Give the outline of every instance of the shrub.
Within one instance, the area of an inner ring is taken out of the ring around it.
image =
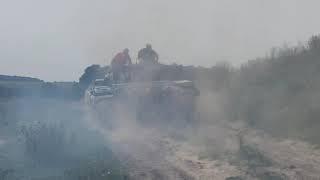
[[[65,147],[70,143],[66,135],[64,126],[58,123],[56,124],[45,122],[37,122],[27,126],[23,126],[20,131],[24,138],[25,150],[26,155],[39,163],[49,164],[54,163],[62,162],[66,155],[65,151]]]

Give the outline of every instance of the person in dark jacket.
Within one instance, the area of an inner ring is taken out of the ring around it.
[[[138,58],[141,64],[142,63],[158,63],[159,57],[157,53],[153,50],[151,44],[147,44],[145,48],[141,49],[138,53]]]

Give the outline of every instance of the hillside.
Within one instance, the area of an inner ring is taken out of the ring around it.
[[[298,138],[304,139],[316,143],[320,143],[318,130],[320,127],[319,117],[320,118],[320,60],[320,36],[313,36],[305,45],[273,49],[267,57],[250,61],[239,69],[231,73],[232,77],[228,82],[228,86],[223,93],[226,98],[226,105],[225,107],[227,119],[234,121],[239,120],[243,120],[247,122],[251,125],[266,130],[275,135],[278,135],[283,137]]]
[[[79,100],[81,96],[81,92],[78,86],[78,83],[74,82],[46,82],[42,80],[34,78],[17,76],[12,76],[0,75],[0,98],[28,97],[55,98],[69,100]]]
[[[0,75],[0,81],[9,81],[22,82],[20,81],[25,82],[43,82],[43,81],[37,78],[26,77],[20,76],[12,76],[4,75]]]

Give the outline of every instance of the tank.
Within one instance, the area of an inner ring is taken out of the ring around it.
[[[85,103],[95,110],[102,122],[109,122],[109,125],[114,124],[124,119],[132,119],[145,125],[157,124],[165,126],[173,126],[182,127],[194,121],[195,117],[195,102],[200,93],[192,81],[188,80],[177,80],[179,81],[162,80],[160,75],[162,66],[147,66],[135,65],[130,68],[127,75],[124,75],[122,79],[115,81],[112,78],[112,71],[107,74],[105,79],[98,79],[93,82],[86,91],[85,96]]]

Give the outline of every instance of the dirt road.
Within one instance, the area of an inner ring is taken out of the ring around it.
[[[119,129],[107,134],[113,145],[112,149],[126,166],[129,170],[131,179],[148,180],[201,180],[250,179],[315,179],[320,177],[320,151],[316,150],[312,146],[302,142],[274,138],[264,133],[254,130],[246,129],[246,132],[240,138],[239,131],[230,126],[214,126],[204,128],[199,132],[192,132],[192,138],[189,133],[182,134],[160,131],[156,129],[148,129],[139,127]],[[206,130],[211,133],[204,133]]]

